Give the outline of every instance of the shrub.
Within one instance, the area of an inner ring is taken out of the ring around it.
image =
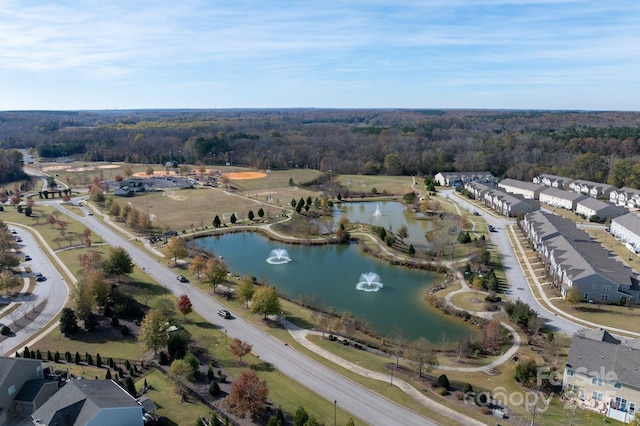
[[[469,383],[465,383],[462,389],[463,393],[469,393],[473,392],[473,388],[471,384]]]
[[[7,336],[11,334],[10,328],[7,326],[2,326],[2,328],[0,330],[0,334],[4,336]]]
[[[226,381],[227,376],[224,374],[219,374],[219,379],[220,383],[225,383]]]
[[[163,351],[160,351],[158,355],[158,363],[161,365],[167,365],[169,360],[168,357],[167,353]]]
[[[221,390],[220,391],[220,387],[217,382],[212,382],[210,386],[209,387],[209,393],[211,396],[215,396],[219,394]]]
[[[479,406],[483,406],[487,405],[489,399],[487,393],[483,392],[478,392],[474,397],[474,403]]]
[[[439,376],[437,380],[437,386],[440,387],[447,389],[449,388],[450,384],[448,379],[446,375],[444,374],[443,374]]]
[[[114,315],[111,320],[111,326],[114,327],[114,328],[119,326],[119,321],[118,317]]]
[[[121,329],[121,332],[122,336],[128,336],[130,331],[128,327],[125,325],[123,325]]]
[[[342,343],[343,343],[343,345],[347,346],[349,345],[349,341],[346,339],[344,339]]]
[[[212,381],[214,378],[214,373],[212,367],[209,365],[207,372],[207,377],[209,381]]]
[[[439,387],[436,389],[436,393],[442,396],[448,395],[449,392],[448,392],[447,388],[443,387]]]

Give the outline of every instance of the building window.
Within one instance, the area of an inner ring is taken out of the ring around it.
[[[604,395],[603,393],[595,391],[592,391],[592,399],[600,402],[603,401]]]
[[[592,284],[592,289],[595,290],[597,289],[597,284]]]
[[[16,392],[16,386],[14,385],[12,385],[8,387],[8,395],[11,396]]]
[[[622,389],[622,384],[619,382],[615,382],[614,385],[615,388],[618,389]]]
[[[579,394],[579,396],[578,396],[580,400],[584,400],[586,395],[585,391],[584,389],[580,389]]]
[[[601,387],[603,386],[603,379],[601,378],[593,377],[592,380],[592,385],[598,386]]]
[[[584,293],[584,298],[582,299],[589,300],[589,293]]]
[[[625,398],[616,397],[614,402],[613,404],[613,408],[620,411],[625,412],[627,411],[627,406],[628,402]]]
[[[602,291],[605,292],[610,292],[611,290],[611,286],[609,285],[603,285],[602,287]]]
[[[605,294],[601,295],[601,300],[605,302],[609,300],[609,296],[607,295],[603,295]]]
[[[634,416],[636,411],[636,404],[632,402],[630,402],[629,405],[629,411],[628,411],[631,416]]]

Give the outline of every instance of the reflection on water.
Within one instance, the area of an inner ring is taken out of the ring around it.
[[[294,299],[302,295],[311,296],[325,309],[333,307],[339,312],[350,311],[357,318],[364,319],[372,329],[381,335],[387,335],[396,324],[403,329],[408,338],[414,339],[421,336],[436,342],[443,329],[449,338],[465,335],[468,330],[461,325],[428,306],[424,299],[428,288],[435,284],[440,275],[435,273],[391,265],[362,254],[357,245],[324,245],[320,246],[286,245],[286,256],[293,261],[275,267],[264,260],[274,256],[271,251],[282,249],[283,244],[273,242],[252,233],[237,233],[223,236],[209,237],[196,240],[196,244],[217,255],[223,255],[229,270],[242,276],[251,274],[277,287],[279,291]],[[371,290],[380,283],[378,291],[359,291],[355,286],[364,280]]]

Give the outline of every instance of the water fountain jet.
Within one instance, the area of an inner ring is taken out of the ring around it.
[[[367,272],[369,273],[364,273],[360,275],[360,281],[357,283],[356,288],[358,290],[368,292],[378,292],[384,285],[380,282],[380,278],[378,274],[371,272]]]
[[[288,252],[284,249],[275,249],[271,251],[269,256],[266,260],[267,263],[274,265],[285,264],[290,262],[293,260],[289,256]]]

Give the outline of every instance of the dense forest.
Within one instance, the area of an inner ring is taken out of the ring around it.
[[[244,109],[240,110],[143,110],[121,111],[32,111],[0,112],[0,148],[35,148],[41,157],[71,156],[82,161],[122,161],[157,164],[172,160],[194,164],[230,164],[273,169],[306,167],[346,174],[432,175],[440,171],[490,171],[496,176],[527,180],[541,172],[640,188],[640,112],[417,110],[375,109],[368,110],[320,109]]]

